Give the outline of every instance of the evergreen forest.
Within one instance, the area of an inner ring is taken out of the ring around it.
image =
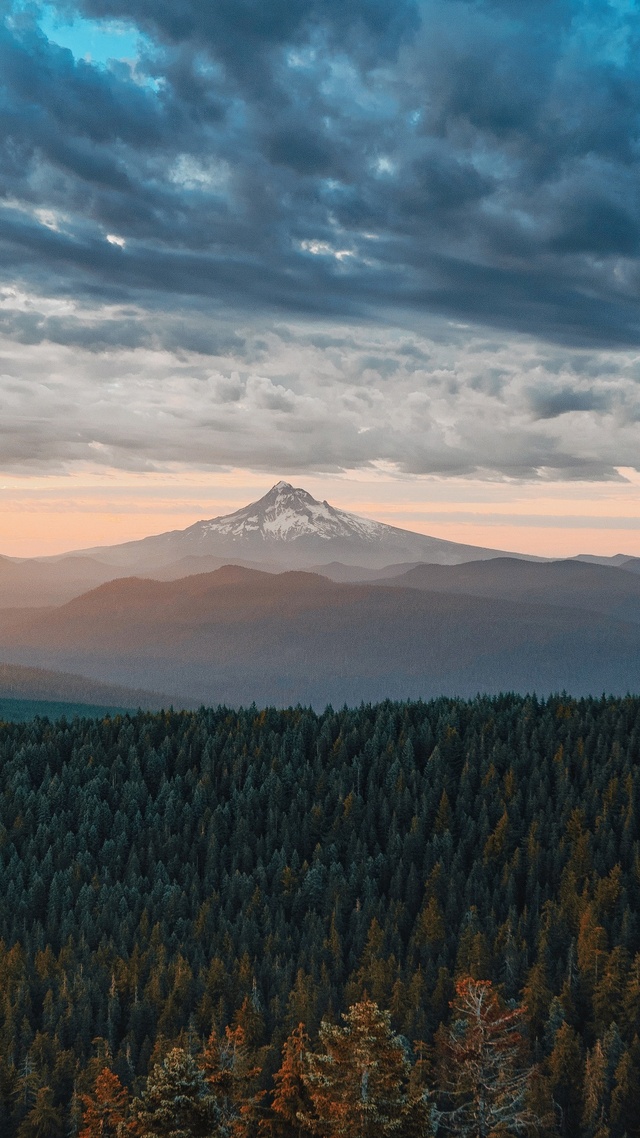
[[[215,709],[0,723],[0,1134],[5,1138],[109,1138],[132,1134],[150,1138],[284,1138],[476,1135],[480,1138],[531,1131],[556,1138],[622,1138],[640,1135],[640,699],[507,696],[388,703],[335,710]]]

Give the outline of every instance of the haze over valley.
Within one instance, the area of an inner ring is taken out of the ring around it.
[[[429,698],[443,693],[471,696],[477,692],[566,690],[576,695],[605,690],[622,694],[640,681],[640,561],[614,557],[605,565],[582,559],[555,562],[441,541],[350,515],[282,481],[258,501],[231,515],[139,541],[41,561],[0,563],[6,607],[0,610],[0,655],[7,663],[84,676],[93,684],[119,686],[119,704],[194,706],[198,704],[339,704],[393,698]]]

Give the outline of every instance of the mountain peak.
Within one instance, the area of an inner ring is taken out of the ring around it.
[[[308,491],[301,487],[295,487],[290,483],[284,480],[281,480],[273,485],[270,490],[254,503],[246,508],[260,507],[261,505],[277,501],[281,508],[283,503],[288,501],[296,503],[319,504]]]
[[[325,500],[319,501],[303,488],[281,479],[257,500],[232,513],[197,522],[183,530],[156,535],[119,546],[79,551],[86,555],[99,556],[101,562],[135,567],[136,572],[169,565],[187,558],[211,556],[234,562],[238,559],[268,565],[285,565],[290,569],[307,568],[331,561],[375,569],[392,564],[425,562],[449,564],[498,556],[503,552],[455,543],[395,527],[339,509]]]
[[[235,540],[258,537],[269,544],[291,543],[303,537],[326,541],[336,538],[360,537],[370,539],[386,528],[381,524],[345,512],[317,500],[306,490],[281,480],[257,501],[231,514],[197,523],[189,529],[203,539],[214,534]]]

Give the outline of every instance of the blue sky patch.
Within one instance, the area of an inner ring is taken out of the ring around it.
[[[39,26],[49,40],[69,49],[77,59],[83,59],[98,64],[105,65],[111,59],[134,61],[139,53],[140,33],[135,25],[119,21],[105,20],[92,20],[75,15],[72,19],[60,17],[53,6],[48,6],[43,9],[43,13],[39,21]]]

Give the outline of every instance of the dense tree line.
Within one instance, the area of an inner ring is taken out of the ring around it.
[[[144,1117],[159,1079],[162,1089],[176,1064],[203,1090],[203,1112],[235,1102],[249,1129],[275,1123],[283,1065],[299,1042],[310,1105],[280,1119],[280,1138],[339,1131],[325,1123],[314,1082],[345,1011],[373,1004],[402,1045],[411,1101],[429,1102],[428,1126],[444,1136],[455,1111],[456,1033],[461,982],[488,981],[505,1018],[518,1013],[527,1050],[527,1109],[543,1130],[571,1138],[620,1138],[640,1132],[640,700],[503,697],[388,704],[336,711],[224,709],[0,726],[0,1133],[8,1138],[46,1138],[80,1133],[102,1077]],[[224,1051],[242,1050],[238,1079],[230,1081]]]
[[[338,1025],[322,1020],[317,1050],[313,1050],[302,1023],[285,1041],[281,1066],[273,1078],[273,1091],[265,1103],[265,1092],[250,1092],[262,1070],[251,1066],[242,1028],[226,1029],[224,1042],[213,1033],[203,1048],[173,1046],[162,1062],[154,1064],[139,1096],[133,1100],[112,1070],[105,1068],[97,1076],[92,1094],[82,1096],[82,1138],[248,1138],[252,1133],[272,1138],[423,1138],[441,1129],[460,1138],[487,1138],[502,1133],[528,1133],[554,1122],[534,1109],[540,1105],[524,1037],[519,1029],[524,1008],[508,1009],[490,982],[464,978],[457,982],[450,1028],[441,1027],[432,1052],[437,1059],[433,1072],[411,1054],[406,1041],[393,1033],[388,1013],[366,998],[349,1008]]]

